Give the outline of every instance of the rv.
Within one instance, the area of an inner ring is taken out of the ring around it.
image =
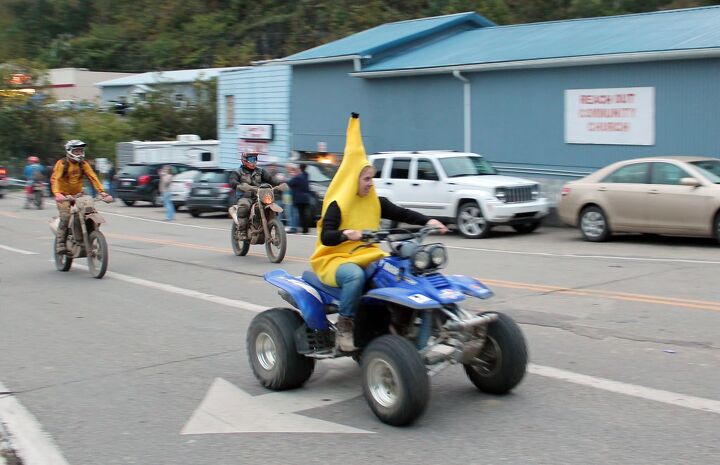
[[[190,134],[177,135],[177,141],[143,141],[121,142],[116,145],[116,157],[118,170],[128,163],[183,163],[191,166],[213,168],[219,166],[218,155],[219,142],[215,140],[201,140],[198,135]]]

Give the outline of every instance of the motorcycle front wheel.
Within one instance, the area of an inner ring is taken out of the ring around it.
[[[90,250],[87,250],[88,268],[92,276],[97,279],[101,279],[105,275],[108,266],[109,252],[106,240],[103,234],[98,230],[89,233],[89,242]]]
[[[59,254],[56,251],[56,244],[54,240],[52,243],[52,248],[55,265],[58,271],[65,272],[69,271],[72,265],[73,259],[71,255]]]
[[[233,251],[236,256],[244,256],[248,253],[250,246],[250,240],[242,240],[238,238],[238,226],[233,222],[231,230],[231,243]]]
[[[282,224],[276,217],[268,223],[268,228],[269,236],[265,238],[266,240],[265,244],[267,256],[272,263],[281,263],[286,253],[287,245],[287,238],[286,233]]]

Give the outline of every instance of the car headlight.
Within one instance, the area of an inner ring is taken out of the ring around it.
[[[412,259],[414,268],[418,270],[424,270],[429,267],[431,262],[431,258],[430,253],[426,250],[422,249],[416,251]]]
[[[506,192],[505,188],[496,188],[495,193],[495,197],[499,200],[503,202],[505,202],[506,198]]]
[[[531,198],[534,200],[539,198],[540,196],[540,186],[537,184],[532,186],[531,194]]]
[[[445,265],[447,261],[447,255],[445,247],[441,245],[437,245],[433,247],[429,251],[432,264],[436,269]]]

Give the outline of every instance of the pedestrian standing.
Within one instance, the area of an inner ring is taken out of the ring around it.
[[[298,222],[303,234],[309,233],[310,220],[309,218],[310,212],[311,195],[308,176],[306,172],[306,165],[300,164],[299,169],[294,170],[293,176],[288,182],[292,193],[293,207],[297,212]]]
[[[160,175],[159,190],[162,195],[165,211],[165,221],[173,221],[174,219],[175,209],[171,197],[170,187],[172,179],[172,169],[168,164],[162,168]]]
[[[286,233],[296,233],[299,222],[297,216],[297,210],[293,204],[293,199],[292,190],[290,189],[282,193],[283,201],[283,207],[286,218]],[[289,186],[289,181],[298,173],[298,166],[292,163],[285,164],[286,178]]]

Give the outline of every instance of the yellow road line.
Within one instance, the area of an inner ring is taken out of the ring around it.
[[[617,300],[672,306],[720,312],[720,302],[676,298],[651,295],[588,289],[575,289],[557,286],[501,280],[489,278],[478,278],[484,283],[496,287],[527,290],[541,292],[549,292],[582,297],[599,297]],[[226,254],[233,253],[231,248],[208,246],[165,239],[136,236],[113,233],[106,234],[110,237],[141,242],[153,243],[199,250],[211,251]],[[285,256],[286,260],[304,263],[309,262],[307,258],[292,256]],[[266,254],[250,252],[249,255],[264,257]]]

